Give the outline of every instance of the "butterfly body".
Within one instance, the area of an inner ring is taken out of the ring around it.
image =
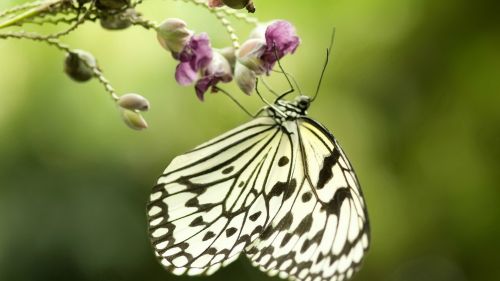
[[[369,226],[366,207],[357,178],[351,165],[335,138],[325,127],[307,116],[310,100],[307,96],[300,96],[293,101],[279,100],[272,105],[265,107],[262,115],[174,159],[159,179],[151,194],[148,210],[150,236],[156,254],[163,266],[175,274],[210,274],[233,261],[242,253],[246,254],[253,264],[269,274],[295,280],[312,281],[340,281],[350,277],[359,266],[363,256],[369,245]]]

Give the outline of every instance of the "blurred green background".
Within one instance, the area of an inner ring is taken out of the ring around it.
[[[263,21],[279,18],[287,19],[296,26],[303,43],[295,54],[283,60],[286,70],[296,75],[304,93],[314,92],[333,25],[337,31],[333,56],[319,97],[310,110],[310,116],[323,123],[334,132],[355,166],[367,199],[372,228],[372,247],[354,280],[431,281],[500,280],[499,174],[500,138],[500,23],[496,4],[466,1],[396,0],[359,0],[323,1],[255,0],[257,15]],[[192,280],[187,277],[176,277],[165,272],[156,261],[148,241],[145,206],[151,188],[171,158],[249,119],[223,95],[208,95],[204,103],[197,101],[193,88],[177,86],[173,77],[175,62],[158,44],[154,33],[137,27],[119,32],[103,31],[97,23],[88,23],[63,40],[72,46],[90,51],[97,57],[106,75],[120,93],[139,92],[152,102],[152,110],[145,115],[151,128],[143,132],[132,131],[123,124],[114,105],[98,83],[76,84],[62,73],[63,54],[45,44],[15,40],[0,40],[0,280]],[[193,5],[171,1],[146,1],[139,8],[147,17],[159,21],[167,17],[179,17],[188,22],[191,29],[209,32],[215,47],[230,45],[223,28],[210,13]],[[244,257],[212,276],[196,280],[275,280],[253,268]],[[225,87],[254,112],[263,105],[257,96],[244,96],[233,85]],[[269,81],[278,92],[287,89],[282,77],[275,75]],[[231,19],[241,38],[245,38],[251,27]],[[8,7],[10,1],[1,1],[0,8]],[[54,27],[43,27],[44,31],[54,31]]]

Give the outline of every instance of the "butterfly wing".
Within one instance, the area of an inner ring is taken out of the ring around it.
[[[247,255],[256,266],[272,275],[279,274],[280,277],[307,281],[318,280],[339,281],[350,277],[360,264],[364,253],[369,247],[369,226],[366,207],[357,178],[351,165],[338,143],[330,132],[314,120],[305,117],[292,121],[288,121],[292,138],[292,145],[296,151],[290,181],[295,181],[299,184],[291,196],[291,200],[286,201],[274,219],[265,229],[262,235],[247,247]]]
[[[273,118],[261,116],[174,159],[168,166],[151,193],[148,209],[149,230],[151,241],[157,256],[163,266],[175,274],[210,274],[236,259],[241,251],[259,236],[278,212],[284,200],[290,196],[288,185],[292,167],[282,164],[292,158],[292,146],[289,136],[285,134]]]

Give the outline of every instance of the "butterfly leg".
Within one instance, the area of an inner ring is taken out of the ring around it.
[[[256,80],[255,90],[257,94],[266,105],[274,109],[281,117],[286,118],[286,114],[283,112],[273,104],[268,101],[263,97],[259,91],[258,87],[259,79],[258,77]]]
[[[240,103],[230,94],[226,91],[218,87],[214,87],[215,90],[221,92],[231,99],[232,101],[236,103],[238,107],[239,107],[248,115],[253,118],[260,113],[260,111],[255,115],[253,115]]]
[[[271,92],[274,96],[278,97],[279,95],[278,93],[271,89],[271,87],[267,83],[263,77],[261,79],[263,84],[269,92]]]

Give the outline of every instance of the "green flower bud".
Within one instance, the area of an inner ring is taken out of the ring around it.
[[[245,94],[250,95],[253,91],[255,89],[256,79],[256,73],[248,68],[242,64],[236,61],[234,78],[238,86]]]
[[[129,8],[131,9],[128,9],[122,13],[114,14],[108,14],[106,13],[101,15],[100,19],[100,23],[103,28],[110,30],[120,30],[125,29],[131,26],[132,22],[130,21],[130,17],[137,15],[137,13],[135,9]]]
[[[221,49],[217,49],[218,52],[225,57],[231,66],[234,67],[235,61],[236,63],[236,58],[235,51],[233,47],[228,47]]]
[[[123,109],[122,111],[121,109],[121,114],[122,118],[126,124],[128,126],[132,129],[137,130],[142,130],[147,128],[148,127],[147,123],[141,114],[137,112],[125,109]]]
[[[236,9],[242,9],[244,8],[249,4],[250,0],[222,0],[223,3],[231,8]]]
[[[130,6],[130,0],[97,0],[96,3],[96,7],[102,10],[117,10],[125,8]]]
[[[93,55],[85,51],[81,50],[74,50],[68,53],[64,63],[64,70],[67,75],[74,80],[80,82],[85,82],[91,79],[94,75],[93,68],[98,66],[96,60]]]
[[[239,62],[251,70],[257,72],[257,74],[263,73],[263,62],[261,57],[266,50],[267,46],[265,40],[261,39],[249,39],[242,44],[240,50],[238,51],[237,58]]]
[[[150,107],[150,104],[148,100],[142,96],[138,94],[133,93],[129,93],[119,97],[117,104],[121,107],[125,109],[131,110],[148,111]]]
[[[193,33],[191,30],[187,29],[187,25],[183,20],[176,18],[167,19],[156,27],[158,41],[162,46],[162,47],[169,51],[173,53],[180,53],[189,40]]]

